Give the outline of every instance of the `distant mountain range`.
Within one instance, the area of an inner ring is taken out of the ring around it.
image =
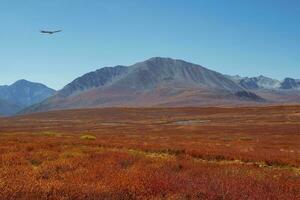
[[[6,112],[14,113],[23,109],[20,113],[42,112],[51,110],[102,107],[110,107],[123,106],[127,107],[158,106],[217,106],[228,105],[232,106],[241,105],[267,104],[286,103],[300,103],[300,80],[297,79],[287,78],[281,81],[263,76],[253,77],[245,77],[225,75],[208,69],[199,65],[180,60],[168,58],[155,57],[145,61],[128,66],[119,65],[114,67],[105,67],[95,71],[87,73],[68,84],[62,89],[57,92],[41,84],[28,86],[29,82],[23,80],[17,82],[11,86],[5,86],[3,87],[21,88],[27,85],[25,88],[31,88],[30,92],[23,88],[22,92],[27,91],[27,92],[16,95],[12,92],[5,94],[0,86],[0,107],[5,104]]]
[[[10,85],[0,86],[0,115],[10,115],[14,114],[27,107],[40,102],[53,95],[56,91],[44,85],[39,83],[35,83],[24,80],[20,80]]]
[[[282,90],[289,89],[300,89],[300,80],[298,79],[286,78],[282,81],[281,81],[267,77],[260,75],[262,76],[247,78],[249,77],[231,76],[226,76],[228,77],[237,83],[241,86],[246,89],[254,90],[259,89],[284,89]]]
[[[274,103],[276,98],[280,99],[284,95],[289,95],[292,97],[286,101],[296,100],[300,102],[295,92],[282,94],[281,92],[275,94],[272,90],[279,91],[288,87],[282,82],[262,76],[255,78],[244,78],[236,76],[228,76],[185,61],[168,58],[155,57],[145,61],[137,63],[131,66],[125,66],[105,67],[93,72],[90,72],[76,79],[67,85],[53,96],[38,104],[32,106],[24,110],[24,113],[31,112],[36,112],[61,109],[87,108],[98,107],[127,106],[133,107],[140,106],[208,106],[231,105],[245,105],[261,103]],[[297,88],[293,85],[293,89]]]
[[[278,104],[288,103],[292,104],[296,104],[300,103],[300,81],[299,79],[287,78],[281,81],[267,77],[260,75],[262,76],[247,78],[249,77],[232,76],[228,76],[228,77],[247,90],[253,92],[259,96],[265,99],[267,103]]]

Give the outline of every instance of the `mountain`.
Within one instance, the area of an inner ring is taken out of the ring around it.
[[[22,109],[23,108],[18,105],[10,103],[4,100],[0,99],[0,116],[7,115],[11,115],[15,113],[16,113]]]
[[[40,102],[53,95],[56,91],[42,84],[30,82],[26,80],[20,80],[10,85],[0,86],[0,115],[10,115],[15,113],[27,107]]]
[[[282,81],[281,81],[267,77],[261,75],[257,77],[242,77],[237,75],[233,76],[227,75],[227,77],[238,84],[242,87],[248,90],[274,90],[272,91],[279,90],[296,90],[300,88],[300,79],[286,78]],[[294,91],[289,91],[292,92]]]
[[[289,78],[285,78],[281,84],[280,88],[283,89],[299,89],[300,87],[300,80]]]
[[[284,103],[297,104],[300,102],[300,95],[299,91],[300,87],[300,79],[286,78],[282,81],[281,81],[263,76],[253,77],[247,78],[249,77],[233,76],[227,75],[228,79],[229,78],[238,84],[242,87],[251,92],[256,94],[264,99],[266,99],[269,103],[282,104]]]
[[[89,89],[98,87],[102,87],[112,82],[123,74],[127,73],[129,68],[124,66],[118,66],[114,67],[105,67],[94,72],[91,72],[84,75],[83,76],[76,79],[67,85],[60,91],[59,90],[59,95],[63,96],[67,96],[76,94]]]
[[[249,77],[241,78],[239,81],[239,83],[243,88],[248,89],[276,89],[280,88],[281,84],[281,82],[275,79],[270,78],[260,75],[262,76],[247,78]]]
[[[254,93],[247,91],[237,83],[233,81],[225,75],[185,61],[166,58],[155,57],[145,61],[128,66],[105,67],[95,71],[86,74],[76,79],[67,85],[55,95],[38,104],[34,105],[22,112],[35,112],[62,109],[97,107],[126,106],[186,106],[209,105],[221,105],[251,103],[261,102],[265,100]]]
[[[226,77],[237,83],[239,83],[240,80],[244,78],[245,77],[243,77],[239,75],[225,75]]]

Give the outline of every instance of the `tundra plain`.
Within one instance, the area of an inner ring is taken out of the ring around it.
[[[4,118],[0,118],[0,199],[287,199],[292,200],[300,199],[300,106],[278,106],[227,108],[216,107],[196,108],[107,108],[55,111]]]

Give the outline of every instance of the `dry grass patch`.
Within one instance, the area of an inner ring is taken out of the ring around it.
[[[96,140],[96,136],[90,135],[82,135],[80,138],[80,139],[85,140]]]

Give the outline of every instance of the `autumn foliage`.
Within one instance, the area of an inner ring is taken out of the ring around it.
[[[245,108],[179,108],[127,109],[129,108],[61,111],[0,119],[0,199],[128,199],[289,199],[300,199],[300,107],[296,106]]]

